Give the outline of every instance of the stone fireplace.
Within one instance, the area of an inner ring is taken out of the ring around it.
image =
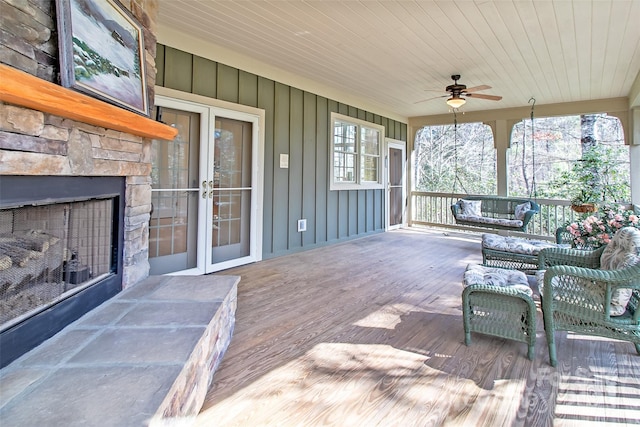
[[[151,139],[173,139],[176,130],[151,119],[65,88],[59,84],[58,50],[55,2],[35,0],[20,2],[1,0],[3,32],[12,36],[0,39],[3,54],[0,66],[0,239],[0,268],[4,259],[6,268],[0,271],[0,297],[14,298],[3,307],[0,323],[2,353],[0,367],[49,337],[70,322],[115,293],[136,284],[148,276],[148,226],[151,207],[150,150]],[[147,92],[153,105],[156,42],[154,30],[158,4],[156,0],[124,0],[124,4],[144,27]],[[56,310],[66,319],[60,322],[47,320],[30,333],[24,333],[25,318],[36,318]],[[34,259],[41,261],[31,266],[32,272],[19,271],[20,264],[30,264]],[[6,357],[5,349],[25,347]],[[38,284],[47,283],[46,292],[37,293]],[[32,301],[27,304],[16,304],[16,299]],[[89,300],[75,298],[83,295],[92,295]],[[27,293],[15,298],[20,288]]]
[[[25,251],[34,252],[33,258],[45,258],[45,253],[51,253],[55,261],[47,259],[46,264],[13,280],[8,280],[0,274],[0,288],[5,287],[13,297],[17,289],[34,285],[30,277],[49,284],[55,274],[64,276],[59,295],[48,295],[42,305],[21,307],[7,319],[3,317],[0,335],[0,344],[3,348],[0,367],[54,334],[65,326],[122,289],[133,285],[148,276],[148,228],[151,203],[150,161],[148,157],[150,140],[135,134],[90,124],[92,117],[83,122],[17,105],[2,103],[0,110],[0,243],[3,238],[8,241],[0,244],[0,266],[3,258],[8,271],[16,272],[16,265],[25,264],[31,257],[21,261]],[[164,125],[125,111],[109,112],[111,106],[99,107],[108,111],[98,114],[99,118],[108,117],[118,128],[118,114],[136,116],[132,132],[145,135],[149,133],[134,127],[151,121],[151,128]],[[36,323],[29,321],[16,324],[17,320],[31,312],[40,312],[35,317],[44,319]],[[5,81],[4,73],[0,85],[9,84],[15,91],[24,92],[19,83]],[[108,286],[83,287],[104,276]],[[56,310],[65,314],[54,321],[45,315]],[[99,241],[104,239],[109,243],[95,247],[84,243],[89,240]],[[10,248],[7,242],[19,240],[24,248]],[[72,228],[58,230],[56,223]],[[39,92],[46,86],[41,82],[37,82]],[[84,226],[85,236],[78,237],[74,233],[82,232]],[[89,300],[77,299],[82,295],[89,296]],[[93,222],[86,222],[87,217],[93,217]],[[61,303],[62,294],[68,302]],[[54,91],[66,90],[53,86]],[[109,218],[104,217],[105,212],[111,213]],[[71,98],[82,95],[73,93]]]
[[[148,423],[151,416],[157,425],[174,425],[196,415],[233,333],[238,277],[198,276],[185,281],[174,277],[149,277],[149,223],[151,208],[151,140],[172,140],[178,131],[157,121],[59,86],[58,53],[55,2],[48,0],[0,0],[0,52],[0,236],[0,360],[5,388],[0,411],[18,425],[85,423],[85,415],[92,421],[109,419],[118,425]],[[155,78],[155,28],[158,0],[120,0],[144,27],[147,93],[152,107]],[[85,352],[90,356],[79,364],[74,361]],[[90,385],[78,394],[78,385]],[[114,412],[113,402],[122,401]]]

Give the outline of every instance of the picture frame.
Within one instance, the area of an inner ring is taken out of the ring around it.
[[[56,0],[61,85],[148,117],[149,109],[145,70],[143,29],[140,24],[123,5],[116,0]]]

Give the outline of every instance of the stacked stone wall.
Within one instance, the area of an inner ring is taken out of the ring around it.
[[[98,127],[42,112],[0,102],[0,175],[126,176],[125,234],[123,287],[131,286],[148,275],[148,226],[151,207],[151,165],[149,157],[150,141],[128,133]],[[55,84],[60,84],[60,77],[56,4],[55,0],[0,0],[0,62]],[[142,25],[145,45],[145,62],[150,111],[152,111],[155,79],[156,25],[158,0],[126,0],[121,2]]]
[[[0,26],[0,61],[50,82],[58,82],[57,76],[59,72],[57,34],[55,7],[55,0],[0,0]]]

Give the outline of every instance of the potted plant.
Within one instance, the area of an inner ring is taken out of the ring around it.
[[[579,193],[571,199],[571,209],[576,212],[581,213],[596,212],[598,208],[596,201],[599,201],[599,194],[592,190],[582,188],[584,189],[579,190]]]
[[[626,192],[623,184],[619,184],[617,177],[619,173],[617,166],[618,162],[611,147],[598,144],[585,151],[581,159],[575,163],[570,171],[562,177],[574,195],[571,200],[573,210],[581,213],[596,212],[599,204],[606,202],[621,202],[625,197]]]

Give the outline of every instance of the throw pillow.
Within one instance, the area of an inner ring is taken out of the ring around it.
[[[481,209],[481,200],[469,200],[461,199],[460,204],[462,211],[462,215],[473,216],[482,216]]]
[[[527,211],[531,210],[531,204],[530,202],[526,202],[516,206],[515,211],[515,219],[523,221]]]
[[[600,268],[604,270],[612,270],[630,267],[640,262],[640,230],[633,227],[625,227],[617,232],[612,240],[603,251],[600,261]],[[612,294],[610,308],[610,312],[611,316],[621,316],[625,311],[632,294],[632,289],[618,288]]]

